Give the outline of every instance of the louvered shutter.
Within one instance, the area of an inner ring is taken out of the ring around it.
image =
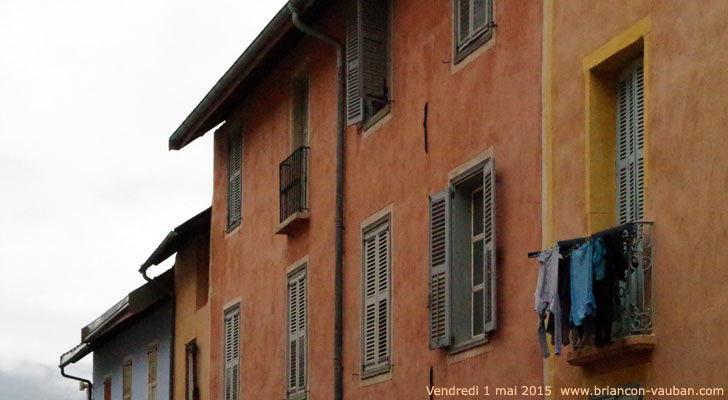
[[[389,278],[390,248],[389,225],[384,225],[367,235],[364,244],[364,310],[363,333],[363,368],[364,372],[388,365],[389,361],[389,352],[390,286]]]
[[[157,378],[158,360],[158,356],[157,347],[155,346],[148,350],[148,375],[147,396],[147,400],[157,400]]]
[[[360,81],[359,85],[361,97],[383,102],[387,102],[387,83],[388,71],[387,52],[389,28],[389,9],[388,0],[359,0],[359,29]]]
[[[451,255],[450,246],[450,189],[448,188],[430,196],[430,230],[429,235],[430,269],[430,297],[429,301],[430,321],[430,349],[445,347],[451,345],[450,320],[450,259]]]
[[[360,93],[360,52],[358,18],[358,0],[349,0],[346,12],[346,17],[347,21],[346,25],[346,90],[347,112],[347,127],[362,121],[363,117],[363,102]]]
[[[484,304],[484,331],[487,333],[495,331],[497,327],[497,273],[496,250],[496,187],[495,160],[491,158],[484,164],[483,175],[483,205],[484,209],[483,213],[484,241],[484,260],[485,272],[484,281],[485,287]]]
[[[238,400],[239,392],[239,357],[240,311],[237,306],[235,309],[226,312],[224,324],[225,330],[225,346],[224,351],[225,365],[224,400]]]
[[[242,137],[239,129],[234,129],[231,133],[228,149],[228,227],[231,227],[241,220],[242,202]]]
[[[289,356],[288,363],[288,389],[289,395],[305,391],[307,358],[306,360],[306,329],[307,319],[306,296],[306,276],[304,270],[289,279],[288,288],[289,346],[288,352]]]
[[[122,373],[122,400],[132,400],[132,361],[127,361],[123,364]]]
[[[622,224],[642,219],[644,210],[644,161],[643,157],[644,139],[644,81],[642,59],[640,59],[620,76],[618,85],[616,147],[617,224]]]

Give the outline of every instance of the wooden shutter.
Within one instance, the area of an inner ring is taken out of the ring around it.
[[[225,313],[224,323],[225,333],[224,359],[225,363],[224,384],[224,400],[238,400],[239,396],[239,348],[240,326],[240,308],[237,306]]]
[[[157,400],[157,379],[158,359],[158,355],[157,346],[149,347],[147,355],[148,357],[148,375],[147,396],[147,400]]]
[[[228,227],[233,227],[241,220],[242,204],[242,137],[239,129],[233,129],[230,133],[228,148]]]
[[[451,255],[450,246],[450,189],[448,188],[430,196],[430,228],[429,235],[430,271],[430,296],[429,300],[430,322],[430,349],[445,347],[451,345],[450,320],[450,259]]]
[[[378,369],[389,365],[389,336],[390,314],[390,284],[389,280],[390,268],[390,233],[388,223],[375,229],[366,235],[364,242],[364,292],[363,351],[363,371],[368,371]]]
[[[122,400],[131,400],[132,396],[132,363],[129,359],[129,361],[124,362],[122,372]]]
[[[642,219],[644,211],[644,161],[643,157],[644,139],[644,81],[642,59],[639,59],[621,75],[618,84],[616,144],[617,225]]]
[[[484,210],[483,214],[484,240],[484,259],[485,273],[484,280],[485,288],[484,299],[486,303],[484,307],[484,331],[487,333],[495,331],[497,326],[497,274],[496,251],[496,185],[495,160],[491,158],[484,164],[483,175],[483,203]]]
[[[360,85],[360,96],[382,102],[387,102],[388,57],[389,13],[389,0],[359,0],[359,25]]]
[[[112,387],[111,382],[111,378],[109,377],[104,380],[104,400],[111,400],[111,391]]]
[[[197,386],[197,351],[198,351],[195,338],[193,340],[187,343],[185,347],[186,352],[185,357],[186,357],[185,364],[185,398],[188,400],[199,400],[199,394]]]
[[[346,17],[347,22],[346,25],[346,74],[347,126],[361,122],[363,118],[363,102],[360,93],[360,54],[358,18],[358,0],[350,0],[347,2]]]
[[[289,278],[288,287],[288,322],[289,326],[288,339],[288,395],[305,392],[307,361],[306,327],[307,323],[306,278],[305,269]]]

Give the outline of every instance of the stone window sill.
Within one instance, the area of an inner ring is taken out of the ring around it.
[[[611,360],[621,359],[634,356],[651,354],[656,344],[656,340],[654,335],[635,335],[625,337],[604,347],[599,348],[592,346],[586,346],[577,350],[570,350],[567,357],[569,364],[584,367],[589,367]]]
[[[310,215],[309,211],[306,210],[293,213],[283,221],[275,228],[274,233],[277,234],[289,234],[294,231],[298,229],[302,226],[306,224],[309,219]]]

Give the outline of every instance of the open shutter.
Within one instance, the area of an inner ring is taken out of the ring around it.
[[[225,318],[225,383],[224,381],[225,400],[238,400],[239,392],[239,338],[240,328],[239,324],[240,318],[240,311],[238,307],[225,313]]]
[[[148,375],[147,400],[157,400],[157,377],[158,355],[157,347],[155,346],[148,349]]]
[[[635,195],[635,220],[642,220],[644,216],[644,181],[645,177],[643,152],[644,148],[644,119],[645,115],[644,90],[644,75],[643,60],[640,58],[636,63],[634,74],[634,122],[635,166],[636,170],[635,177],[635,187],[634,191]]]
[[[228,147],[228,227],[231,227],[241,220],[242,198],[242,139],[240,131],[236,129],[232,131]]]
[[[359,32],[360,80],[359,86],[361,97],[368,98],[382,102],[387,102],[387,85],[388,67],[387,52],[389,29],[389,0],[359,0],[358,11]]]
[[[349,0],[346,12],[346,64],[346,89],[347,111],[347,127],[362,121],[363,117],[363,102],[360,93],[360,53],[358,18],[358,0]]]
[[[132,400],[132,361],[127,361],[123,363],[122,374],[122,400]]]
[[[618,85],[616,144],[616,169],[617,225],[642,219],[644,210],[644,161],[643,157],[644,139],[644,83],[642,59],[640,59],[621,75]]]
[[[496,250],[496,187],[495,160],[491,158],[484,164],[483,177],[483,205],[484,209],[483,213],[484,241],[484,260],[485,272],[484,281],[485,287],[484,304],[484,331],[487,333],[495,331],[497,327],[497,273]]]
[[[289,394],[301,392],[305,390],[306,366],[307,363],[306,356],[306,285],[305,272],[301,272],[289,279],[288,289],[289,305],[288,303],[289,327],[289,350],[288,377],[289,381],[288,388]]]
[[[450,322],[450,297],[449,293],[450,285],[450,211],[450,189],[448,188],[430,196],[430,234],[429,238],[430,260],[430,299],[429,303],[430,313],[430,349],[445,347],[451,345]]]
[[[367,235],[364,242],[364,292],[363,351],[363,371],[368,371],[388,365],[390,356],[389,345],[390,307],[390,287],[389,274],[390,252],[390,233],[388,225],[383,225]]]
[[[389,331],[390,319],[389,315],[390,311],[389,302],[390,301],[389,290],[390,230],[388,226],[377,234],[377,303],[377,365],[389,364]]]

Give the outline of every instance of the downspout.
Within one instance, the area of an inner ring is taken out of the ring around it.
[[[174,294],[174,290],[164,287],[153,280],[147,273],[148,268],[142,267],[139,271],[144,279],[149,282],[165,291],[169,295],[172,302],[171,307],[172,307],[171,330],[170,354],[169,377],[169,400],[174,400],[174,373],[175,351],[176,349],[175,344],[175,331],[176,321],[175,317],[176,309],[176,302]]]
[[[335,47],[337,56],[337,128],[336,145],[335,232],[335,272],[334,277],[335,283],[334,292],[335,300],[334,343],[334,400],[343,400],[343,361],[342,356],[343,334],[343,234],[344,226],[343,215],[344,193],[345,143],[345,100],[344,96],[345,68],[344,51],[343,44],[332,36],[319,31],[302,21],[292,0],[288,4],[294,26],[304,33],[324,41]]]
[[[65,366],[61,366],[60,368],[62,376],[69,379],[76,380],[85,384],[86,385],[87,399],[88,400],[92,400],[92,391],[93,385],[91,381],[89,380],[66,374],[64,370]]]

